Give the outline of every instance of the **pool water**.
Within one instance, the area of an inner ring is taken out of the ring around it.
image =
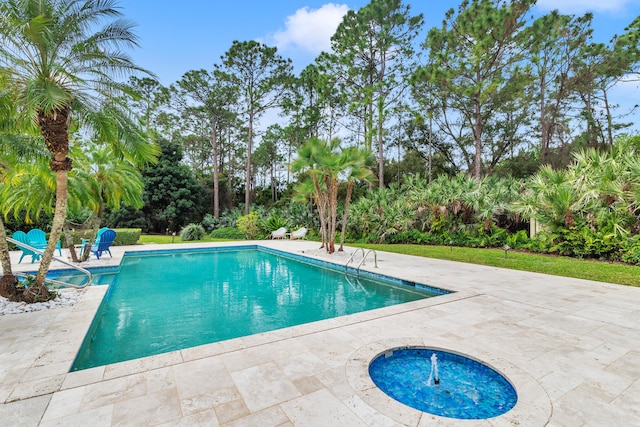
[[[504,414],[514,407],[517,401],[517,393],[509,381],[499,373],[488,366],[475,360],[454,353],[424,348],[401,348],[387,351],[373,360],[369,367],[369,374],[373,381],[384,393],[398,401],[419,410],[444,417],[460,419],[484,419],[491,418]],[[435,353],[439,383],[435,382],[432,357]]]
[[[292,326],[435,296],[446,292],[432,291],[394,281],[383,281],[362,277],[346,276],[343,270],[330,269],[268,251],[249,249],[164,253],[156,256],[128,254],[123,258],[119,272],[111,285],[76,358],[72,370],[79,370]]]

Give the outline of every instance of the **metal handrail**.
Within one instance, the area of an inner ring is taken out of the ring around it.
[[[365,264],[366,257],[371,253],[373,252],[374,256],[374,262],[375,268],[378,268],[377,263],[377,254],[374,249],[370,249],[363,257],[363,258],[360,263],[357,267],[357,275],[359,278],[360,267]]]
[[[66,265],[85,274],[88,278],[87,282],[81,285],[77,285],[65,282],[60,281],[53,279],[45,278],[45,281],[51,283],[56,284],[62,286],[66,286],[80,289],[90,285],[92,281],[92,277],[91,273],[87,270],[62,259],[52,256],[52,260],[53,259]],[[40,255],[44,255],[43,251],[27,244],[16,240],[12,238],[7,237],[7,241],[11,242],[20,247],[26,248]],[[27,276],[23,273],[18,273],[15,275],[23,276]]]
[[[352,253],[350,257],[345,264],[345,273],[346,273],[348,269],[347,270],[348,265],[353,259],[353,258],[358,251],[359,250],[361,250],[363,255],[363,259],[364,261],[365,253],[363,248],[356,248],[356,250]]]
[[[364,286],[360,283],[359,278],[356,277],[355,279],[357,283],[357,286],[352,283],[348,275],[345,275],[345,278],[347,282],[354,290],[360,290],[367,294],[368,294],[368,292]]]

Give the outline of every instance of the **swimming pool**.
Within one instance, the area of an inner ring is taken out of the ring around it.
[[[215,248],[193,251],[154,251],[126,254],[87,335],[72,367],[74,371],[287,327],[445,294],[447,291],[365,273],[358,278],[345,275],[344,267],[324,262],[312,262],[307,258],[255,246],[242,248]]]

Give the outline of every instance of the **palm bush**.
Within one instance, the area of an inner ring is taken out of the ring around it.
[[[210,220],[207,225],[212,225],[216,228],[229,227],[235,227],[237,221],[243,214],[244,207],[241,206],[226,210],[223,211],[217,221],[212,215]]]
[[[282,227],[289,229],[291,228],[291,224],[288,219],[281,216],[277,213],[274,213],[265,220],[260,223],[260,227],[261,231],[264,235],[267,235],[273,231],[278,229]]]
[[[351,205],[351,220],[350,225],[351,229],[356,231],[361,236],[366,236],[366,240],[373,242],[382,242],[387,241],[388,237],[396,235],[407,231],[412,228],[414,215],[413,210],[399,194],[397,187],[392,185],[390,188],[382,189],[378,189],[368,194]]]
[[[199,224],[191,223],[184,227],[180,232],[180,236],[183,241],[201,240],[206,233],[204,228]]]
[[[220,220],[214,217],[213,215],[209,214],[205,214],[201,222],[203,227],[208,231],[210,232],[213,230],[217,229],[220,223]]]
[[[514,227],[519,221],[518,214],[510,209],[510,205],[518,196],[520,183],[514,180],[501,178],[486,178],[479,180],[463,174],[452,177],[440,176],[429,185],[421,176],[407,177],[404,185],[400,188],[393,186],[387,189],[377,190],[360,199],[352,205],[352,231],[361,238],[370,241],[404,242],[460,245],[464,246],[491,247],[504,245],[508,234],[504,227]]]
[[[567,169],[558,171],[545,167],[527,182],[526,190],[520,199],[513,204],[513,209],[528,218],[535,218],[546,232],[535,236],[531,243],[531,249],[573,256],[598,258],[611,260],[634,259],[634,251],[628,252],[629,240],[633,241],[640,231],[640,220],[638,216],[640,187],[640,160],[630,137],[620,137],[609,152],[601,152],[594,149],[584,150],[576,154],[574,161]]]

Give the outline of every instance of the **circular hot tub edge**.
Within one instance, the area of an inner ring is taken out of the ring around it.
[[[493,425],[492,420],[503,420],[509,422],[517,422],[521,425],[536,426],[545,426],[551,418],[552,404],[550,398],[540,383],[524,370],[492,353],[472,347],[459,345],[451,346],[441,342],[431,342],[427,339],[413,338],[395,338],[370,343],[356,350],[348,360],[345,367],[347,380],[359,398],[377,412],[397,422],[411,426],[417,426],[429,421],[436,421],[441,425],[462,425],[469,423],[475,426]],[[485,366],[498,373],[509,382],[517,394],[517,402],[510,410],[494,417],[479,419],[465,419],[446,417],[416,409],[389,396],[378,387],[370,376],[369,367],[374,360],[399,349],[406,350],[413,350],[425,349],[448,353],[465,358]]]

